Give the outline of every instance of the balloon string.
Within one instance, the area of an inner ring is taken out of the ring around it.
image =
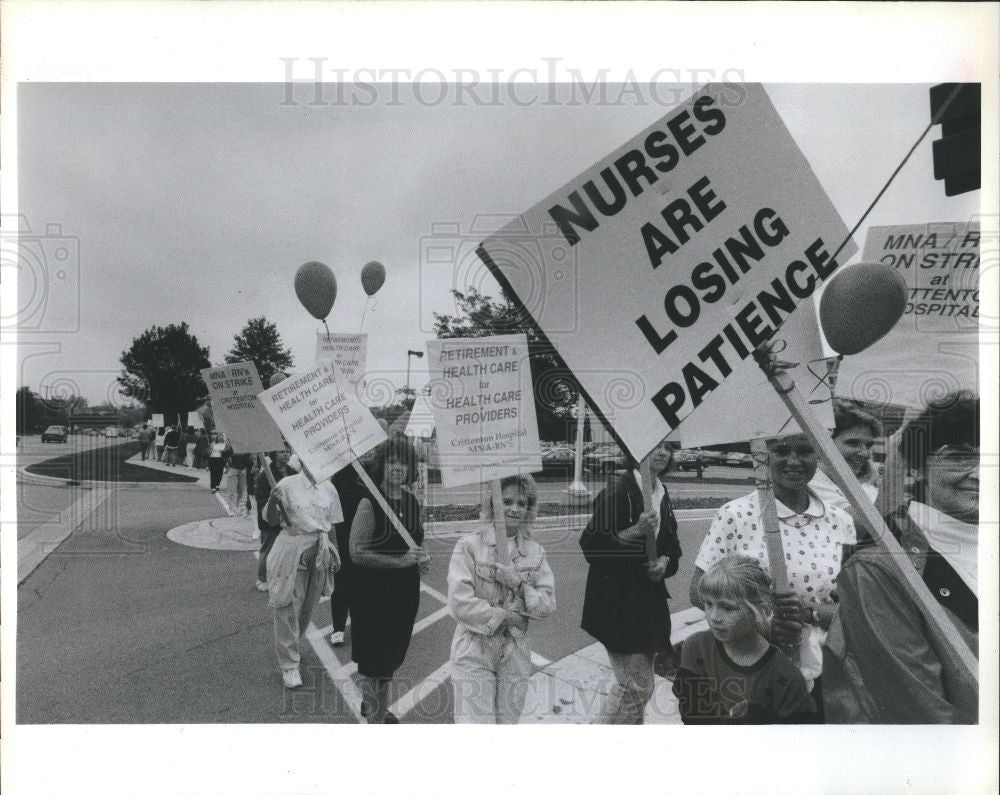
[[[344,434],[348,449],[353,460],[359,457],[355,452],[351,440],[351,435],[346,421],[346,417],[342,412],[341,417],[344,429]],[[326,331],[326,339],[328,346],[332,345],[330,331],[327,323],[324,317],[322,322]],[[331,350],[331,359],[334,365],[332,369],[335,387],[336,385],[339,393],[340,389],[336,379],[337,368]]]
[[[932,118],[930,122],[890,176],[888,180],[844,240],[829,259],[834,260],[852,238],[855,233],[864,222],[919,145],[930,131],[932,127],[938,124],[952,103],[956,99],[964,84],[959,83],[952,92],[946,101]]]

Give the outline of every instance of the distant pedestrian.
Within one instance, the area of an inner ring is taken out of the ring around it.
[[[281,529],[280,521],[272,524],[265,519],[264,510],[272,488],[264,470],[258,469],[254,482],[254,494],[257,506],[257,524],[260,535],[260,547],[258,561],[256,586],[258,591],[267,591],[267,561],[269,553]],[[271,453],[268,464],[275,484],[294,472],[288,467],[288,461],[291,454],[289,447]]]
[[[141,460],[144,461],[147,459],[149,450],[149,431],[148,426],[144,424],[138,433],[137,437],[140,447]]]
[[[528,634],[528,619],[542,619],[555,611],[554,577],[542,547],[531,538],[531,529],[537,505],[537,486],[529,474],[505,478],[501,482],[503,506],[494,506],[490,497],[483,511],[491,520],[495,509],[504,511],[507,536],[499,542],[507,545],[510,563],[502,565],[494,524],[488,522],[477,532],[464,535],[455,547],[449,567],[447,605],[452,616],[458,622],[451,646],[451,658],[455,723],[483,723],[516,724],[522,713],[533,668]]]
[[[163,438],[164,442],[164,450],[163,457],[167,466],[172,467],[177,465],[177,459],[178,445],[180,438],[180,431],[172,425],[166,432]]]
[[[195,440],[194,457],[194,465],[196,469],[203,469],[207,467],[207,461],[210,443],[205,429],[200,429]]]
[[[168,430],[164,427],[160,427],[158,430],[154,441],[156,450],[156,460],[160,462],[164,462],[165,440],[165,436]]]
[[[328,479],[314,484],[305,473],[297,473],[284,478],[276,484],[264,509],[265,517],[270,524],[281,522],[282,527],[267,557],[267,581],[270,605],[274,611],[275,648],[285,687],[294,688],[303,685],[299,668],[301,657],[300,644],[319,598],[331,594],[333,587],[333,576],[340,566],[339,555],[331,536],[343,517],[339,497],[335,488]]]
[[[234,515],[242,516],[247,514],[249,505],[248,486],[248,479],[253,463],[251,455],[247,453],[234,453],[230,443],[227,448],[229,454],[227,463],[228,473],[228,486],[226,497]]]
[[[228,446],[224,435],[220,434],[210,447],[208,465],[209,463],[210,481],[210,485],[212,493],[217,493],[219,488],[228,458]]]
[[[147,456],[153,460],[157,460],[157,450],[156,446],[157,434],[157,429],[151,426],[148,430],[147,451]]]
[[[194,461],[195,449],[197,442],[193,426],[188,426],[184,438],[184,446],[183,450],[185,467],[194,468]]]

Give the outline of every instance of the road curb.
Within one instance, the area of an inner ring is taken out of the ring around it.
[[[127,489],[148,488],[155,490],[167,490],[181,488],[186,488],[199,485],[199,481],[169,483],[156,481],[114,481],[74,480],[28,472],[26,468],[35,464],[29,464],[18,468],[18,473],[23,481],[40,485],[50,485],[71,486],[85,488]]]

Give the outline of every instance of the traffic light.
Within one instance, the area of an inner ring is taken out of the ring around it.
[[[942,138],[933,142],[933,156],[934,176],[936,180],[944,180],[945,196],[952,196],[979,189],[981,184],[980,131],[981,115],[981,85],[977,83],[945,83],[931,87],[930,92],[931,118],[933,123],[942,125]]]

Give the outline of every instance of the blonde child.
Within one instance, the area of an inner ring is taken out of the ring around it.
[[[527,632],[529,620],[547,617],[555,611],[554,578],[543,549],[530,535],[537,504],[537,487],[529,474],[501,479],[502,509],[505,515],[510,564],[502,565],[498,556],[496,536],[492,522],[494,506],[489,496],[484,504],[484,516],[489,522],[478,531],[463,537],[455,547],[448,573],[448,608],[458,624],[452,643],[451,655],[455,723],[517,723],[523,709],[532,670]]]
[[[769,578],[756,559],[741,555],[732,555],[721,559],[706,571],[698,586],[710,630],[691,635],[683,644],[679,671],[674,681],[673,692],[678,697],[682,721],[686,724],[816,723],[816,708],[798,666],[767,640],[774,611]]]

